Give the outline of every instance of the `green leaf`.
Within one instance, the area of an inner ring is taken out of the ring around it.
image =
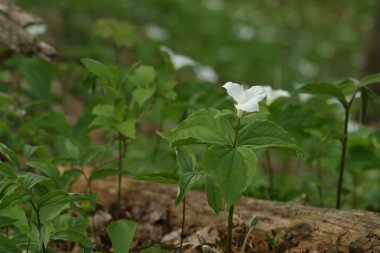
[[[112,82],[112,72],[102,63],[95,60],[86,58],[87,59],[82,59],[81,61],[85,66],[89,72],[90,72],[96,76],[105,80]]]
[[[79,158],[79,148],[72,143],[69,139],[65,139],[64,142],[64,144],[66,151],[70,158],[71,158],[77,161]]]
[[[98,169],[94,171],[93,171],[89,178],[90,181],[97,180],[112,176],[118,175],[121,172],[118,169],[114,168],[100,168],[102,169]],[[126,173],[125,171],[124,173]]]
[[[18,221],[18,219],[14,219],[6,216],[0,216],[0,228],[8,226],[13,224]]]
[[[23,153],[27,159],[28,158],[29,158],[36,152],[40,149],[42,148],[39,146],[34,146],[27,144],[25,145],[24,145],[23,149]]]
[[[132,92],[133,99],[134,98],[140,107],[150,98],[154,95],[155,89],[154,87],[150,88],[139,88],[141,87],[137,88]]]
[[[372,90],[367,87],[363,87],[365,88],[361,88],[361,90],[369,100],[370,101],[371,101],[379,105],[380,105],[380,97]]]
[[[318,95],[323,95],[336,98],[337,99],[345,106],[347,105],[347,102],[345,97],[342,91],[338,88],[332,84],[328,83],[323,83],[318,82],[314,83],[308,83],[303,86],[297,90],[297,92],[304,93],[306,93]]]
[[[21,253],[21,250],[17,248],[17,246],[13,241],[2,235],[0,235],[0,252],[5,253]]]
[[[219,189],[215,184],[210,176],[206,176],[205,179],[205,188],[207,199],[209,205],[214,211],[217,215],[219,213],[222,207],[222,199],[221,194]]]
[[[112,243],[112,249],[113,247],[115,253],[128,253],[136,230],[137,225],[135,222],[127,220],[118,220],[120,221],[113,222],[108,226],[107,231]]]
[[[177,163],[182,173],[191,172],[194,170],[196,164],[196,160],[195,156],[188,148],[182,147],[178,147],[175,149],[176,153],[176,157]]]
[[[28,198],[28,194],[27,196],[24,192],[19,191],[15,191],[7,195],[3,198],[2,199],[0,203],[0,211],[6,208],[10,207],[19,203],[23,201],[27,198]]]
[[[17,155],[10,149],[4,144],[2,143],[0,143],[0,153],[15,166],[15,167],[20,168],[20,161]]]
[[[378,73],[371,75],[367,76],[361,80],[360,85],[360,87],[363,87],[369,85],[369,84],[380,83],[380,73]]]
[[[45,224],[45,223],[54,219],[59,216],[62,212],[66,210],[70,207],[68,203],[56,203],[58,204],[54,204],[42,207],[39,211],[39,212],[41,223]]]
[[[22,176],[23,178],[22,184],[25,188],[29,190],[30,189],[37,184],[43,181],[48,180],[48,178],[44,176],[39,175],[34,173],[27,173]]]
[[[128,78],[137,86],[144,87],[149,87],[156,77],[156,72],[154,68],[150,66],[147,66],[143,65],[139,67],[138,67],[133,75]]]
[[[0,174],[4,176],[5,177],[11,178],[13,179],[17,178],[17,175],[15,171],[12,167],[7,164],[3,163],[0,162]]]
[[[60,176],[59,171],[55,165],[50,162],[46,161],[30,161],[32,162],[28,162],[27,165],[40,171],[50,178],[55,179],[53,180],[58,181],[60,180]]]
[[[251,182],[257,165],[257,161],[255,153],[250,148],[244,147],[239,147],[233,148],[224,146],[216,145],[210,148],[205,154],[204,159],[204,168],[207,174],[211,177],[215,184],[219,187],[222,197],[226,202],[230,206],[236,203]]]
[[[264,120],[255,121],[239,130],[236,145],[239,146],[248,146],[254,149],[277,149],[298,154],[299,150],[295,140],[290,133],[285,130],[275,123],[270,121]]]
[[[213,144],[228,145],[233,146],[235,135],[235,127],[237,123],[237,117],[232,112],[220,111],[213,109],[202,109],[193,113],[185,120],[179,123],[177,127],[173,130],[168,132],[160,133],[159,134],[170,142],[172,147],[184,145],[197,144],[204,143]]]
[[[131,139],[135,139],[136,135],[136,124],[137,122],[135,118],[130,118],[127,120],[119,123],[115,126],[118,131],[124,136]]]
[[[84,235],[83,234],[76,231],[70,230],[62,230],[64,231],[59,231],[53,234],[51,238],[53,240],[58,240],[74,242],[78,243],[85,247],[94,247],[94,244]]]
[[[37,201],[37,205],[39,209],[40,209],[46,206],[53,205],[59,203],[67,203],[67,201],[66,200],[69,194],[66,192],[62,190],[55,190],[49,192],[44,195]]]
[[[113,105],[103,104],[98,104],[93,108],[92,113],[99,116],[103,116],[109,118],[114,118],[115,116],[115,109]]]
[[[175,200],[175,208],[180,203],[190,188],[191,186],[191,184],[196,177],[196,176],[197,175],[192,172],[186,172],[182,174],[181,174],[179,182],[179,187],[177,196]]]
[[[149,181],[153,181],[162,183],[171,184],[177,184],[179,179],[176,173],[172,172],[162,171],[160,172],[145,172],[139,173],[133,177],[135,178],[133,179],[140,180]]]

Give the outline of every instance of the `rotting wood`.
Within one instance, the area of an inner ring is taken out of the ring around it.
[[[43,24],[41,19],[30,14],[24,11],[14,3],[6,0],[0,0],[0,43],[4,44],[9,50],[4,51],[0,56],[3,59],[10,56],[10,52],[19,53],[28,56],[37,55],[47,60],[53,60],[56,56],[56,50],[49,44],[36,38],[33,34],[29,32],[27,28],[32,25],[41,25]]]
[[[246,197],[242,197],[236,206],[234,221],[235,247],[240,249],[251,219],[257,215],[260,219],[253,232],[249,243],[252,248],[246,252],[271,252],[268,239],[278,233],[282,234],[281,240],[276,252],[299,253],[303,252],[350,253],[364,252],[373,253],[380,253],[380,214],[371,212],[356,210],[349,211],[307,206],[296,202],[282,202],[259,200]],[[130,180],[123,187],[125,194],[124,205],[131,218],[140,223],[148,220],[148,215],[156,217],[151,222],[155,227],[158,219],[165,219],[170,223],[171,231],[179,231],[181,219],[181,207],[172,209],[177,190],[177,186]],[[186,238],[185,245],[192,245],[192,251],[197,247],[196,232],[206,233],[205,237],[211,245],[216,240],[222,240],[226,233],[227,216],[224,212],[216,216],[208,206],[203,191],[190,191],[187,196]],[[114,201],[112,198],[114,185],[112,177],[104,181],[94,182],[93,188],[97,191],[99,201],[106,209],[112,205]],[[167,208],[171,211],[153,215],[153,211],[162,208]],[[85,185],[79,182],[75,188],[83,191]],[[137,219],[135,213],[145,213]],[[146,234],[144,235],[136,235],[138,239],[143,239]],[[168,229],[162,229],[163,237]],[[147,205],[155,208],[147,210]],[[141,227],[147,228],[145,223]],[[253,247],[258,251],[252,251]]]

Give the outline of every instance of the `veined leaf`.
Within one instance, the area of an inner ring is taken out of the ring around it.
[[[345,106],[347,105],[347,102],[345,97],[342,91],[337,87],[332,84],[328,83],[325,83],[318,82],[314,83],[308,83],[303,86],[297,90],[296,91],[300,93],[307,93],[317,95],[323,95],[336,98],[337,99]]]
[[[369,85],[369,84],[380,83],[380,73],[376,73],[378,74],[375,74],[367,76],[360,81],[360,87],[363,87]]]
[[[128,253],[136,230],[137,225],[135,222],[127,220],[118,220],[120,221],[113,222],[108,226],[107,231],[112,243],[112,249],[113,247],[115,253]]]
[[[95,245],[84,235],[76,231],[70,230],[61,230],[63,231],[59,231],[53,234],[51,238],[53,240],[60,240],[74,242],[78,243],[85,247],[92,247]]]
[[[131,118],[127,120],[119,123],[115,126],[118,131],[124,136],[128,138],[135,139],[136,135],[136,124],[137,122],[135,118]]]
[[[229,206],[235,204],[239,199],[250,183],[253,177],[257,164],[256,154],[249,147],[239,147],[233,148],[226,146],[214,145],[205,154],[203,162],[204,162],[204,167],[206,172],[216,184],[220,190],[222,198],[224,199]]]
[[[196,161],[195,155],[188,149],[184,147],[178,147],[175,149],[176,153],[176,157],[177,163],[182,173],[191,172],[193,171],[195,167]]]
[[[96,76],[105,80],[112,82],[112,72],[102,63],[98,61],[91,59],[85,58],[87,59],[82,59],[81,61],[85,66],[89,72],[90,72]]]
[[[255,121],[239,130],[236,145],[239,146],[248,146],[254,149],[269,149],[271,148],[276,149],[283,150],[297,154],[298,148],[295,140],[291,135],[291,134],[275,123],[270,121],[265,120],[263,121],[259,120]]]
[[[205,188],[207,199],[209,205],[214,211],[217,215],[219,213],[222,207],[222,199],[219,188],[217,187],[210,176],[206,176],[205,179]]]
[[[2,235],[0,235],[0,252],[5,253],[21,253],[21,251],[13,241]]]
[[[37,184],[43,181],[49,180],[49,178],[33,173],[27,173],[22,176],[21,175],[22,179],[23,177],[22,184],[26,189],[30,189]]]
[[[139,66],[135,71],[134,75],[132,75],[128,78],[137,86],[144,87],[148,87],[154,80],[156,77],[156,72],[154,68],[150,66],[141,65],[143,66]]]
[[[155,92],[155,88],[153,87],[145,88],[141,87],[137,87],[132,93],[133,98],[135,99],[137,103],[140,107],[149,99],[153,96]]]
[[[17,155],[10,149],[4,144],[2,143],[0,143],[0,153],[4,155],[15,167],[19,168],[20,166],[20,161]]]
[[[184,145],[205,143],[212,144],[228,145],[232,146],[235,136],[235,131],[234,129],[237,123],[237,119],[236,115],[213,109],[202,109],[193,113],[185,120],[179,123],[179,125],[173,130],[168,132],[160,133],[159,134],[170,142],[172,147]]]
[[[0,162],[0,174],[4,176],[9,178],[16,179],[17,177],[17,175],[15,171],[12,167],[7,164]]]
[[[40,171],[47,175],[50,178],[55,179],[53,180],[59,181],[60,176],[57,168],[54,164],[50,162],[38,161],[30,161],[32,162],[28,162],[27,165]]]
[[[182,174],[181,173],[180,179],[178,185],[179,185],[178,190],[177,196],[175,200],[175,207],[180,203],[187,193],[191,186],[191,184],[196,177],[196,176],[197,175],[192,172],[186,172]]]

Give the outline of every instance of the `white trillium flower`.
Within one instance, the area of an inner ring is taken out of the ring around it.
[[[275,90],[270,86],[263,86],[264,90],[265,88],[266,96],[266,104],[268,105],[272,104],[275,100],[281,97],[290,97],[290,93],[288,91],[280,89],[275,89]]]
[[[195,66],[198,64],[193,59],[187,56],[183,55],[175,54],[172,50],[167,47],[161,45],[160,50],[168,54],[169,57],[175,69],[178,70],[184,67],[189,66]]]
[[[194,71],[196,76],[199,80],[211,83],[217,83],[219,79],[219,77],[218,75],[212,67],[205,65],[198,65],[194,67]]]
[[[259,105],[258,103],[264,99],[266,95],[265,90],[263,87],[259,86],[252,86],[252,87],[248,89],[244,89],[241,85],[235,83],[229,82],[228,82],[223,86],[227,91],[228,95],[232,97],[237,103],[235,106],[238,110],[238,115],[241,116],[243,111],[248,112],[259,112]]]
[[[146,30],[146,35],[151,39],[159,41],[164,41],[168,40],[170,36],[167,30],[154,24],[151,24],[147,26],[145,32]]]

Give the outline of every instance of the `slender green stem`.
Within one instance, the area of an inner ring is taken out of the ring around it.
[[[122,175],[122,167],[123,149],[123,143],[122,145],[123,138],[121,133],[119,131],[118,136],[119,148],[118,167],[118,172],[119,170],[118,177],[118,182],[117,201],[117,215],[119,216],[121,212],[121,193]]]
[[[273,190],[273,182],[274,178],[273,173],[273,169],[271,161],[270,151],[268,150],[267,149],[265,153],[266,155],[266,161],[269,177],[269,193],[270,199],[272,198]]]
[[[345,165],[345,161],[347,145],[348,122],[349,120],[349,107],[348,107],[346,108],[345,109],[345,113],[344,130],[342,142],[342,148],[340,164],[339,175],[338,187],[337,192],[336,205],[336,209],[340,209],[341,203],[341,197],[343,181],[344,169]]]
[[[319,201],[319,206],[322,207],[324,206],[323,197],[323,190],[322,185],[323,179],[322,174],[321,163],[321,159],[319,156],[318,159],[317,171],[318,177],[318,185],[317,185]]]
[[[35,206],[34,202],[31,200],[30,202],[32,206],[32,207],[36,213],[37,219],[37,224],[39,232],[40,240],[42,240],[42,253],[46,253],[46,251],[42,236],[41,229],[42,231],[42,226],[39,213],[39,209]]]
[[[227,242],[227,253],[232,253],[232,233],[233,221],[234,205],[231,205],[229,209],[228,221]]]
[[[186,197],[184,197],[182,203],[183,208],[182,211],[182,222],[181,227],[180,244],[180,253],[184,252],[183,251],[183,245],[184,233],[185,223],[186,207]]]
[[[248,231],[245,237],[240,253],[244,253],[248,242],[249,237],[252,232],[254,228],[254,227],[251,226]]]

